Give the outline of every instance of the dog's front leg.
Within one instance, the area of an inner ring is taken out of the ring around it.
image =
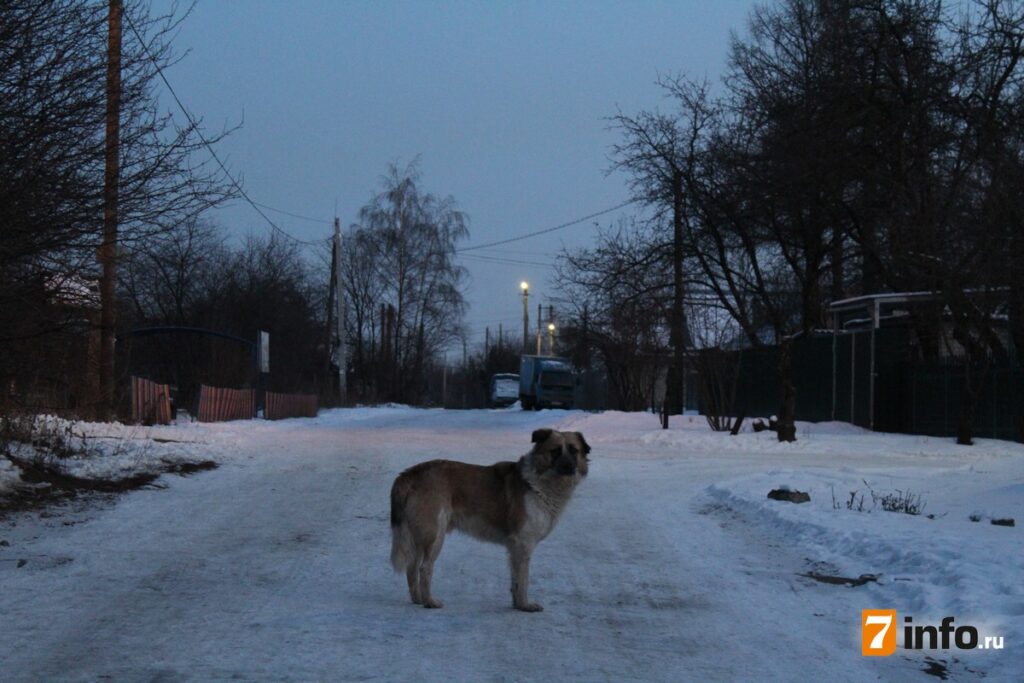
[[[528,599],[529,563],[533,549],[533,545],[512,544],[509,548],[511,571],[511,589],[514,608],[528,612],[537,612],[542,611],[543,607],[535,603],[530,603]]]

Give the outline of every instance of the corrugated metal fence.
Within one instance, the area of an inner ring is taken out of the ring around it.
[[[132,376],[131,380],[132,418],[134,422],[146,424],[157,424],[166,425],[171,423],[171,411],[169,386],[165,384],[159,384],[140,377]]]
[[[213,422],[233,420],[252,419],[256,417],[256,389],[234,389],[201,385],[199,393],[199,403],[196,418],[203,422]],[[169,386],[133,376],[131,380],[132,392],[132,418],[134,422],[146,424],[171,424],[171,406]],[[285,394],[267,391],[265,395],[264,418],[272,420],[294,417],[316,417],[318,413],[318,397],[313,394]]]
[[[317,396],[312,394],[283,394],[268,391],[265,395],[264,418],[272,420],[294,417],[316,417],[318,410]]]
[[[256,413],[255,389],[233,389],[214,387],[202,385],[200,389],[199,407],[197,417],[200,422],[212,422],[254,418]]]

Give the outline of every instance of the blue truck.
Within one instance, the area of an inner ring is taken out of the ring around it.
[[[521,359],[519,394],[522,408],[526,410],[536,410],[553,407],[572,408],[577,381],[576,375],[569,360],[562,357],[530,355],[523,355]]]

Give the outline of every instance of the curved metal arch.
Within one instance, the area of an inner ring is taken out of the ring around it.
[[[181,333],[198,334],[218,337],[230,340],[246,345],[255,351],[257,345],[256,342],[234,335],[209,329],[193,327],[173,326],[141,328],[128,331],[130,336],[151,336],[159,334],[174,333]]]

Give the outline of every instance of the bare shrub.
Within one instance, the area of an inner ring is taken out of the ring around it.
[[[702,410],[712,431],[731,431],[743,418],[737,418],[735,408],[736,391],[739,374],[739,354],[718,348],[701,349],[695,356],[699,375],[699,388]]]
[[[847,499],[842,502],[837,501],[833,486],[832,493],[833,509],[844,509],[862,512],[869,512],[879,505],[885,511],[902,513],[912,515],[921,515],[926,505],[922,498],[921,494],[914,494],[910,490],[904,491],[896,488],[893,492],[883,493],[877,493],[865,479],[864,484],[867,489],[867,494],[857,490],[850,491]],[[870,495],[871,506],[866,508],[867,495]],[[976,515],[971,515],[971,521],[979,521],[975,519]],[[934,519],[935,515],[929,515],[929,518]]]
[[[920,494],[913,494],[909,489],[905,492],[897,489],[893,493],[877,494],[871,490],[871,494],[876,503],[880,504],[883,510],[891,512],[897,512],[912,515],[920,515],[925,507],[925,504]]]

